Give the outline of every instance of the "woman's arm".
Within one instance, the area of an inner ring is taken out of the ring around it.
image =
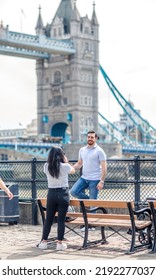
[[[74,174],[75,172],[75,168],[74,170],[73,166],[69,174]]]
[[[10,200],[14,197],[13,196],[12,192],[9,192],[11,191],[7,188],[2,179],[0,179],[0,187],[8,196]]]
[[[75,173],[75,169],[72,164],[70,164],[67,157],[65,156],[67,155],[64,155],[64,159],[65,163],[69,163],[71,167],[71,170],[69,174],[74,174]]]

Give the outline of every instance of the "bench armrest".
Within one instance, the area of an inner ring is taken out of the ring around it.
[[[150,220],[151,222],[151,212],[150,208],[146,207],[138,210],[135,210],[133,207],[133,203],[129,202],[127,202],[127,204],[130,216],[132,222],[134,223],[135,217],[136,215],[139,220],[140,217],[140,220],[142,215],[142,219],[144,219],[146,215]]]
[[[150,208],[146,207],[147,208],[143,208],[138,210],[133,210],[134,215],[137,215],[139,219],[140,214],[141,215],[146,216],[150,218],[151,216],[151,212]]]
[[[107,214],[107,210],[103,207],[94,207],[92,208],[85,208],[86,210],[86,212],[92,213],[98,210],[102,211],[102,213]]]

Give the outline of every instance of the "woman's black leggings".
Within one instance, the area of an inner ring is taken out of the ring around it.
[[[44,224],[43,231],[42,240],[47,240],[54,220],[55,214],[57,211],[58,213],[58,223],[57,232],[58,240],[63,240],[64,236],[65,228],[65,220],[67,211],[69,204],[69,192],[68,188],[53,188],[48,190],[47,200],[47,204],[46,219]]]

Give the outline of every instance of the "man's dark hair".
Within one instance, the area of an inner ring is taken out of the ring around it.
[[[91,130],[87,132],[87,136],[89,134],[95,134],[96,139],[98,137],[95,131],[93,130]]]

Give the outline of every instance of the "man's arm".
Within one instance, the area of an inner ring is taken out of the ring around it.
[[[101,161],[101,176],[100,181],[97,186],[98,190],[101,190],[103,187],[107,172],[107,162],[105,161]]]
[[[101,173],[101,177],[100,181],[104,181],[106,177],[107,171],[107,162],[106,161],[102,161],[101,164],[101,169],[102,167]]]
[[[77,163],[74,164],[73,167],[75,170],[80,169],[83,165],[83,161],[82,160],[78,160]]]

